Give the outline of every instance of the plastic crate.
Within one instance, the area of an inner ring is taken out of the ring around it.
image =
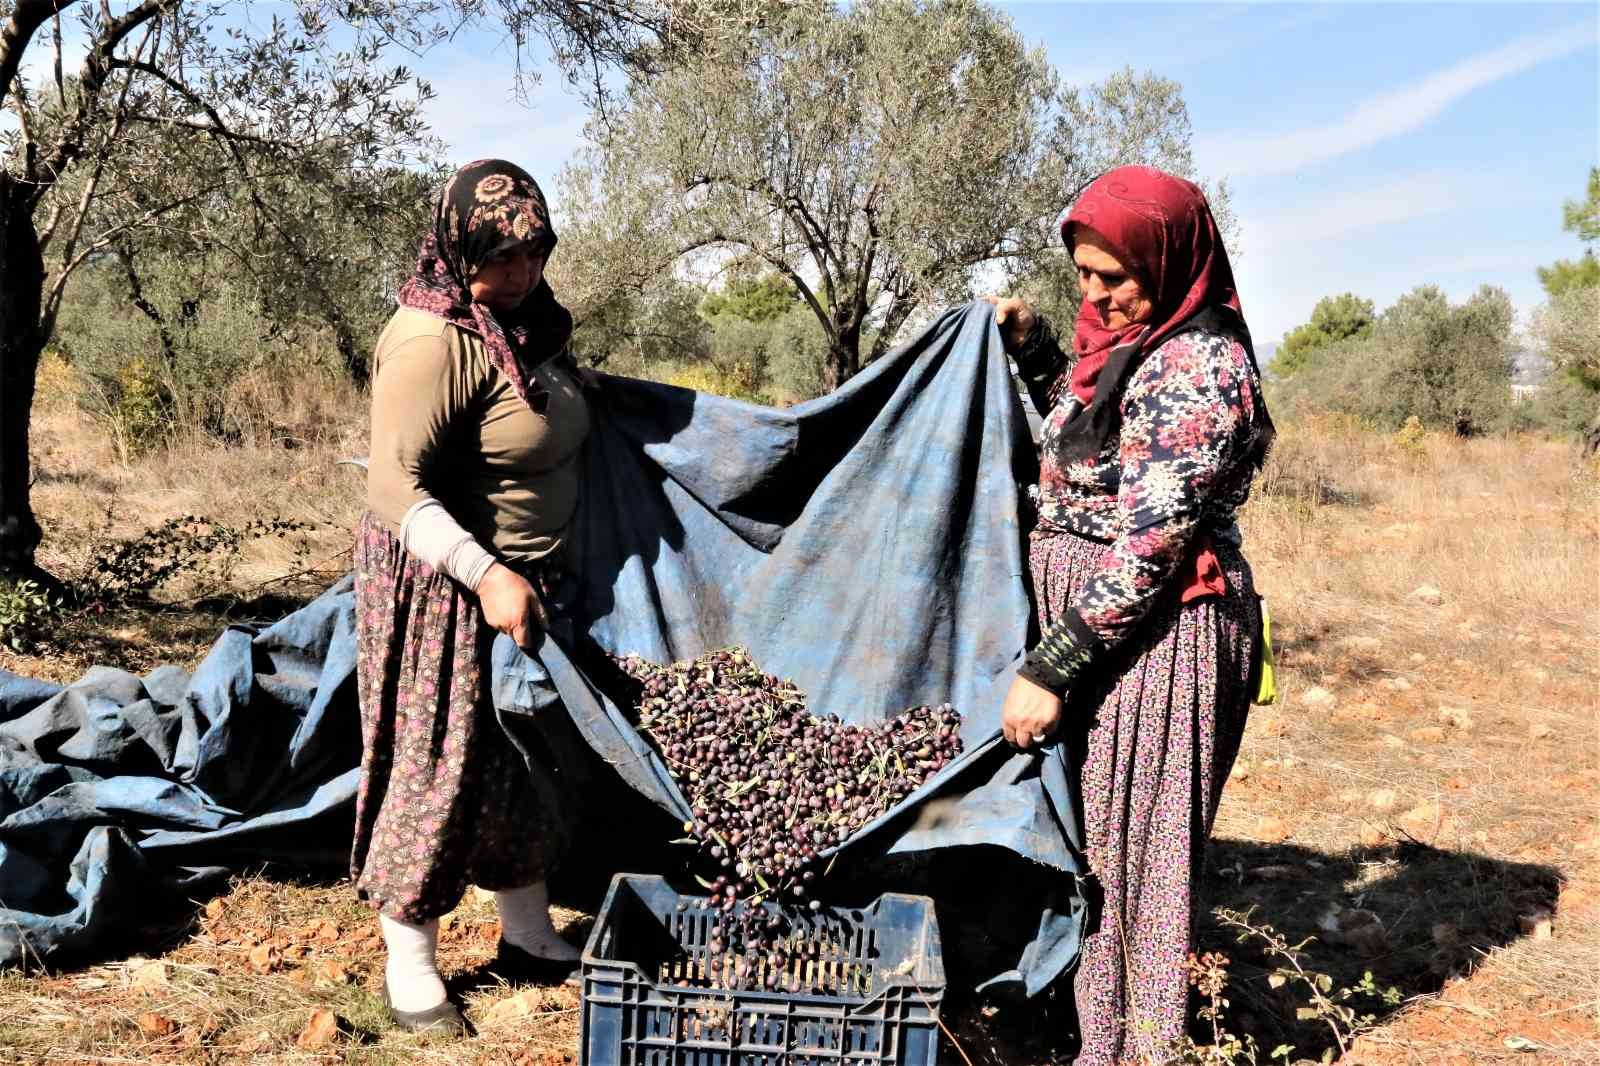
[[[938,1050],[938,1013],[945,987],[941,944],[932,900],[922,896],[886,893],[868,908],[811,911],[763,903],[763,910],[784,915],[796,929],[815,931],[828,949],[801,975],[808,987],[831,987],[831,993],[715,989],[702,977],[709,930],[721,912],[705,898],[680,895],[660,877],[616,874],[582,956],[581,1063],[596,1066],[935,1066]]]

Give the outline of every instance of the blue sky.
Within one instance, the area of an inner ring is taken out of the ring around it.
[[[1319,297],[1351,290],[1385,307],[1416,284],[1435,283],[1460,300],[1485,283],[1503,286],[1524,316],[1542,301],[1535,268],[1582,252],[1576,237],[1561,231],[1561,202],[1581,195],[1589,167],[1600,163],[1600,3],[1088,3],[1024,0],[1000,5],[1026,38],[1043,46],[1064,80],[1086,85],[1128,65],[1181,83],[1193,126],[1196,164],[1204,177],[1229,179],[1240,230],[1233,250],[1242,299],[1259,344],[1270,344],[1307,318]],[[407,62],[437,89],[427,115],[457,161],[496,155],[521,162],[552,192],[562,167],[581,146],[587,111],[558,75],[549,72],[520,102],[512,91],[514,52],[491,29],[477,29]],[[41,73],[48,50],[29,54],[31,74]],[[276,4],[242,8],[243,17],[264,17]]]
[[[1025,2],[1001,5],[1025,37],[1044,46],[1065,80],[1087,84],[1127,65],[1175,79],[1182,85],[1193,125],[1196,163],[1204,176],[1229,178],[1240,223],[1236,267],[1245,308],[1258,339],[1268,344],[1305,319],[1320,296],[1352,290],[1383,307],[1417,284],[1436,283],[1459,300],[1486,282],[1506,288],[1523,314],[1541,302],[1535,267],[1582,251],[1575,237],[1561,232],[1561,202],[1581,195],[1588,168],[1600,161],[1600,4],[1519,4],[1132,4]],[[500,155],[523,161],[547,187],[581,141],[585,112],[557,78],[547,77],[523,107],[509,93],[510,52],[475,34],[471,48],[440,48],[416,65],[440,93],[429,114],[457,157]]]

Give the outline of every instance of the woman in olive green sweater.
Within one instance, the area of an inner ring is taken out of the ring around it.
[[[591,424],[582,381],[566,350],[572,320],[543,279],[543,267],[556,242],[543,194],[525,171],[501,160],[484,160],[459,169],[442,191],[416,270],[376,348],[367,511],[360,523],[355,550],[359,686],[364,748],[351,867],[358,894],[378,910],[388,952],[384,996],[397,1023],[410,1029],[465,1029],[434,967],[439,918],[457,905],[469,883],[494,891],[503,924],[496,969],[507,978],[563,979],[572,973],[578,954],[551,926],[544,878],[552,858],[554,828],[540,807],[531,768],[498,725],[489,700],[490,650],[497,630],[528,648],[545,619],[543,595],[562,568],[564,536],[579,493],[578,456]]]

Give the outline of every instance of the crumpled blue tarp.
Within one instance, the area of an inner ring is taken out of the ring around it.
[[[494,702],[513,742],[528,734],[516,724],[565,710],[585,740],[633,788],[679,818],[690,812],[659,759],[578,665],[592,647],[665,661],[741,643],[768,672],[796,680],[816,711],[867,724],[920,704],[953,703],[963,714],[967,753],[908,801],[843,846],[902,852],[972,844],[998,845],[1066,873],[1015,968],[994,978],[1036,993],[1075,962],[1084,909],[1070,873],[1081,872],[1077,814],[1060,745],[1040,755],[1014,754],[998,740],[999,708],[1027,639],[1029,615],[1019,489],[1033,478],[1032,442],[987,303],[952,310],[832,395],[782,411],[651,383],[609,378],[585,460],[585,496],[572,533],[577,583],[566,590],[564,618],[529,656],[501,636],[494,650]],[[348,577],[311,604],[258,633],[229,628],[192,676],[169,666],[142,678],[98,667],[65,690],[0,673],[0,964],[92,947],[145,897],[242,864],[341,862],[347,853],[359,742],[354,690],[352,596]]]

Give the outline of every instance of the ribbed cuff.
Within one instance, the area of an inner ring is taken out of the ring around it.
[[[1106,650],[1104,642],[1090,630],[1077,610],[1069,610],[1060,622],[1046,632],[1039,643],[1028,654],[1018,670],[1019,675],[1062,696]]]

